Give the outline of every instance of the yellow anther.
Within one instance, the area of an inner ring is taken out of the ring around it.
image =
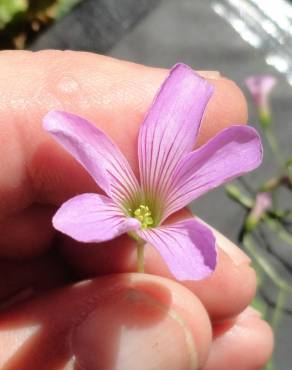
[[[134,212],[134,217],[140,221],[141,223],[141,228],[144,229],[145,229],[154,224],[153,219],[151,216],[151,212],[148,206],[143,205],[139,205],[139,206]]]
[[[146,224],[150,225],[153,224],[153,220],[152,217],[148,216],[145,218],[145,220]]]

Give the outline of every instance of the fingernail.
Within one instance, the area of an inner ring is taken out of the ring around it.
[[[146,370],[157,370],[166,369],[170,370],[185,369],[197,369],[194,359],[190,354],[190,339],[186,337],[186,332],[179,321],[173,318],[168,309],[164,310],[159,302],[147,294],[131,288],[114,300],[104,302],[85,319],[72,333],[71,344],[73,353],[80,368],[88,370],[112,369],[127,370],[133,369]]]
[[[218,79],[222,76],[221,75],[219,71],[197,71],[198,74],[203,77],[209,79]]]

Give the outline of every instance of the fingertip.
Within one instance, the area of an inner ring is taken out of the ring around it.
[[[97,307],[74,331],[72,337],[72,348],[78,363],[81,367],[91,370],[106,369],[112,368],[114,362],[116,367],[120,369],[133,369],[146,370],[150,368],[154,370],[169,370],[198,369],[205,362],[211,339],[210,323],[203,307],[193,294],[182,286],[166,279],[144,274],[131,274],[131,283],[129,288],[109,301],[104,300],[102,306]],[[117,343],[113,340],[108,341],[116,330],[119,332],[119,339]],[[123,327],[122,331],[117,329]]]
[[[198,146],[200,146],[223,129],[235,124],[247,124],[247,103],[243,93],[237,84],[233,81],[224,77],[221,77],[217,79],[210,79],[210,81],[215,87],[213,95],[208,105],[204,116],[199,138]]]
[[[90,370],[109,370],[115,368],[122,370],[136,369],[143,370],[172,370],[199,369],[206,360],[211,342],[211,326],[208,315],[200,301],[185,287],[168,279],[150,275],[149,274],[116,274],[82,282],[34,300],[23,303],[11,310],[0,314],[0,346],[7,342],[6,330],[9,326],[10,349],[0,362],[14,365],[14,368],[39,368],[45,363],[50,368],[59,368],[61,364],[70,363],[70,356],[77,361],[76,366]],[[37,317],[37,336],[30,332],[26,335],[22,335],[30,326]],[[17,346],[12,343],[18,335],[19,339]]]
[[[236,82],[223,76],[220,80],[221,87],[220,100],[225,101],[224,118],[228,115],[230,121],[234,124],[247,124],[248,110],[247,102],[243,92]]]
[[[237,266],[224,251],[218,248],[218,262],[216,270],[210,277],[200,282],[188,282],[184,284],[198,296],[199,296],[202,303],[206,306],[211,317],[215,320],[220,320],[237,315],[249,305],[255,294],[256,290],[256,275],[254,270],[248,263],[244,262]]]
[[[212,344],[207,363],[203,370],[218,370],[235,369],[239,370],[254,369],[262,369],[271,356],[274,344],[273,334],[271,328],[266,321],[262,320],[259,314],[247,308],[237,317],[230,323],[220,323],[214,326],[214,331],[221,334],[216,335]]]

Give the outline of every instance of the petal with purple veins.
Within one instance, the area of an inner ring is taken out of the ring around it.
[[[127,161],[116,145],[100,130],[84,119],[76,115],[70,113],[58,111],[50,111],[44,118],[44,128],[86,169],[100,187],[108,195],[122,205],[134,199],[139,191],[139,185]]]
[[[172,172],[179,161],[184,155],[192,150],[195,144],[202,117],[206,106],[213,92],[213,86],[186,65],[178,64],[172,70],[160,89],[140,129],[138,143],[138,150],[141,185],[151,201],[162,197],[164,193],[164,188],[168,182]]]
[[[169,182],[169,186],[167,190],[165,212],[162,219],[166,218],[171,214],[187,205],[193,200],[205,193],[237,177],[254,169],[260,165],[262,160],[262,147],[260,138],[256,130],[251,127],[245,126],[232,126],[217,134],[214,138],[198,149],[186,155],[180,162],[174,171]]]
[[[170,271],[177,280],[199,280],[207,277],[214,271],[217,261],[217,256],[215,238],[211,230],[201,223],[194,219],[187,219],[173,224],[162,226],[157,228],[142,230],[138,230],[137,233],[141,238],[151,244],[157,250],[164,260]]]
[[[53,218],[53,225],[56,229],[78,241],[83,242],[101,242],[109,240],[129,231],[135,231],[141,226],[139,221],[134,218],[126,217],[115,203],[109,198],[105,196],[96,194],[86,193],[70,199],[60,207]]]

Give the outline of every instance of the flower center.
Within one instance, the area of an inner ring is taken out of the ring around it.
[[[152,226],[154,222],[149,207],[144,205],[140,205],[133,213],[133,216],[141,222],[141,228],[144,229],[145,229]]]

